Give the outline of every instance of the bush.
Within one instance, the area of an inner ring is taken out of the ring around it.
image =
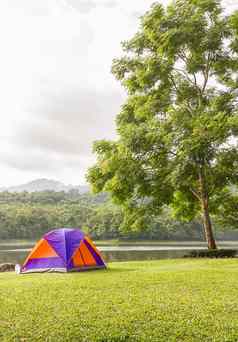
[[[232,258],[236,256],[237,254],[237,250],[229,249],[216,249],[212,250],[195,250],[191,251],[187,257],[198,258]]]

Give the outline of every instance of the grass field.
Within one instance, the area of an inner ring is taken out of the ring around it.
[[[115,263],[110,265],[108,270],[71,274],[46,274],[18,275],[7,273],[0,275],[0,341],[65,341],[89,342],[96,341],[167,341],[238,341],[238,259],[215,260],[187,259],[179,259],[144,262]]]

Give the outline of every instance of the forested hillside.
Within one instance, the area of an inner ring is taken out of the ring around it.
[[[170,218],[169,214],[165,212],[157,218],[144,229],[140,231],[120,230],[120,226],[123,219],[121,208],[112,204],[109,196],[104,193],[99,195],[81,194],[76,190],[72,190],[68,192],[59,192],[49,191],[28,193],[24,192],[20,193],[0,192],[0,239],[36,239],[49,230],[58,227],[80,227],[91,235],[95,239],[167,239],[174,239],[179,240],[190,239],[202,239],[203,234],[201,226],[196,222],[182,224]]]

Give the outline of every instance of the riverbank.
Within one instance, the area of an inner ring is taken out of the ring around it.
[[[106,262],[125,261],[153,260],[188,257],[192,250],[200,251],[208,248],[206,242],[188,241],[155,241],[141,240],[133,241],[107,240],[101,241],[94,241],[101,252]],[[32,241],[10,240],[2,240],[0,243],[0,263],[9,263],[22,264],[32,248],[36,243]],[[238,250],[238,241],[218,241],[218,247],[222,249],[233,249]]]
[[[238,301],[237,293],[238,287],[238,263],[237,259],[222,260],[178,259],[154,261],[114,263],[109,265],[109,269],[104,271],[97,271],[73,274],[48,274],[16,275],[12,273],[0,274],[0,341],[6,341],[96,341],[224,341],[238,341],[238,317],[237,313]]]

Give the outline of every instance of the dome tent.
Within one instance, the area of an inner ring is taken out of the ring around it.
[[[62,272],[79,271],[102,268],[107,268],[100,253],[88,236],[78,229],[61,228],[51,231],[43,236],[43,238],[37,243],[28,256],[21,269],[21,273],[42,272]]]

